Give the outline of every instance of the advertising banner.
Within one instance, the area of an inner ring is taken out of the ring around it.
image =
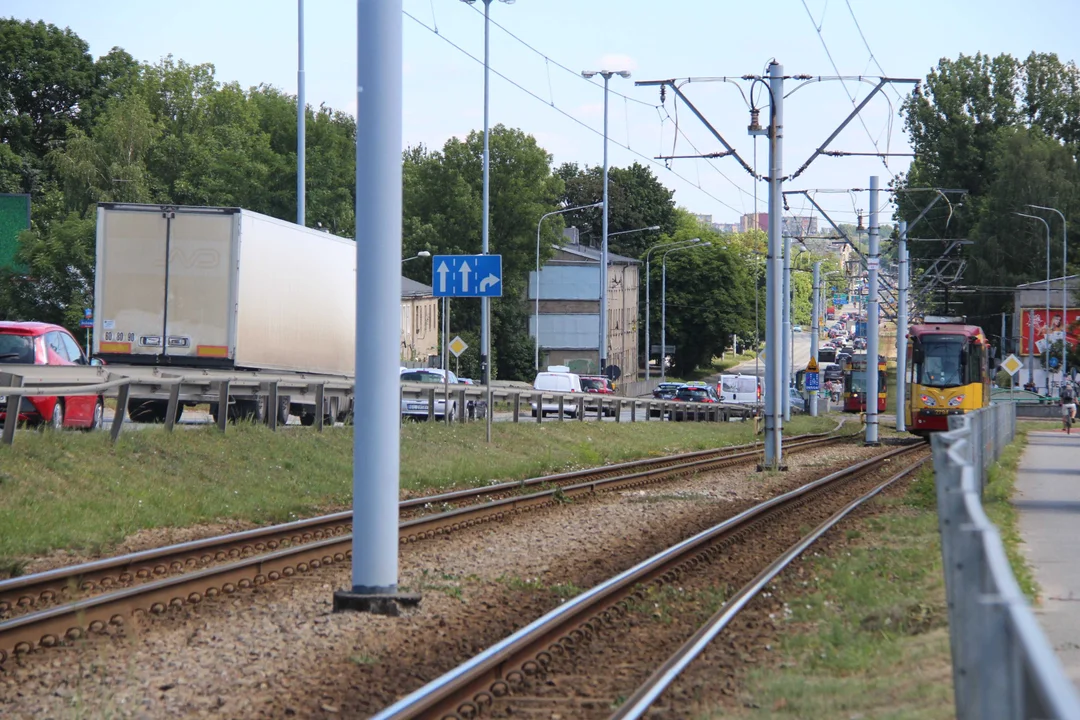
[[[1066,321],[1062,323],[1062,311],[1060,307],[1056,309],[1051,308],[1048,322],[1045,307],[1040,308],[1026,308],[1022,310],[1022,318],[1021,327],[1022,333],[1020,354],[1026,356],[1031,354],[1029,346],[1030,330],[1032,310],[1034,314],[1034,329],[1035,351],[1037,355],[1045,352],[1047,346],[1062,339],[1063,334],[1067,333],[1066,343],[1071,346],[1075,346],[1080,336],[1076,328],[1070,329],[1080,318],[1080,309],[1068,309]]]

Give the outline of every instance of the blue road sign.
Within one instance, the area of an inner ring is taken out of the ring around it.
[[[818,390],[820,389],[819,377],[819,373],[815,372],[807,372],[804,377],[805,389],[809,391]]]
[[[84,319],[80,321],[80,328],[92,329],[94,326],[93,320],[88,319]]]
[[[437,255],[432,258],[432,276],[433,294],[437,297],[502,297],[502,272],[501,255]]]

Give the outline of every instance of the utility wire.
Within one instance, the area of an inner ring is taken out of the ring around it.
[[[650,164],[663,168],[688,184],[696,188],[712,200],[737,213],[742,212],[730,204],[722,200],[688,178],[659,162],[609,137],[608,141],[624,149]],[[543,104],[552,108],[565,117],[596,135],[603,137],[603,133],[553,103],[546,100],[494,68],[489,66],[491,72]],[[404,15],[477,63],[483,66],[483,60],[475,56],[440,33],[436,33],[434,29],[407,11],[402,10]]]
[[[572,75],[579,80],[584,81],[597,87],[603,87],[603,84],[597,81],[585,78],[578,72],[552,59],[547,55],[533,46],[493,19],[489,17],[488,22],[495,26],[527,48],[547,61]],[[612,94],[621,97],[630,102],[634,102],[649,107],[656,107],[655,105],[626,95],[616,91],[608,90]],[[483,17],[484,12],[470,3],[467,7]]]
[[[857,106],[855,98],[848,87],[845,79],[841,74],[822,33],[821,25],[816,23],[806,0],[801,0],[804,8],[817,34],[830,63],[840,80],[841,84],[853,107]],[[860,112],[857,118],[877,152],[881,153],[878,141],[873,136]],[[893,179],[897,178],[888,166],[887,158],[882,157],[882,164]],[[889,122],[890,134],[890,145],[891,143],[891,117]]]
[[[877,68],[882,76],[888,77],[888,75],[878,61],[869,44],[854,13],[850,0],[845,0],[847,7],[861,39],[869,55],[870,60]],[[890,87],[896,95],[898,100],[903,101],[903,98],[897,89],[890,83]]]

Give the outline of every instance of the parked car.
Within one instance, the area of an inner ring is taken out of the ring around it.
[[[677,390],[674,400],[678,401],[687,402],[719,403],[720,401],[715,389],[710,385],[704,384],[700,385],[692,384],[687,384]]]
[[[792,329],[794,333],[799,333],[803,332],[801,325],[794,325]]]
[[[581,378],[575,373],[556,371],[539,372],[534,380],[533,389],[546,392],[569,393],[583,393]],[[544,415],[559,412],[559,405],[557,399],[548,399],[539,409],[537,401],[532,402],[532,413],[535,418],[538,410]],[[564,401],[563,412],[571,417],[577,417],[577,404]]]
[[[794,387],[789,387],[790,405],[792,412],[803,413],[808,412],[809,397],[804,397],[801,391]]]
[[[60,326],[36,322],[0,322],[0,367],[6,364],[85,366],[92,364],[69,332]],[[18,411],[18,421],[35,425],[47,425],[55,429],[74,427],[92,430],[102,426],[105,401],[101,395],[58,396],[22,396]],[[7,412],[7,396],[0,396],[0,422],[6,421]]]
[[[440,386],[444,384],[444,371],[437,369],[404,369],[400,374],[400,382],[429,384]],[[402,397],[401,402],[401,411],[402,417],[408,419],[424,420],[428,419],[431,412],[427,397],[416,398]],[[437,386],[434,412],[436,420],[444,420],[447,413],[446,402]],[[458,413],[457,398],[451,398],[449,412],[449,419],[452,423],[457,417]],[[454,373],[447,371],[450,385],[458,384]]]

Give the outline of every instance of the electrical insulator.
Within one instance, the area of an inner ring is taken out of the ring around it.
[[[748,130],[753,131],[759,131],[762,129],[760,125],[760,110],[757,108],[751,108],[750,113],[751,121]]]
[[[662,85],[660,87],[660,101],[662,104],[665,102],[666,94],[666,86]]]

